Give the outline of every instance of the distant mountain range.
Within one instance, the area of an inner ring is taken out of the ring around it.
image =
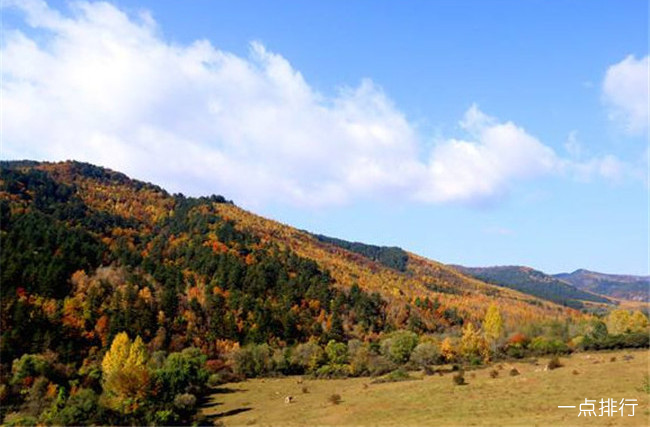
[[[512,289],[563,305],[578,309],[584,308],[586,301],[597,303],[613,304],[608,298],[578,288],[568,282],[534,269],[523,266],[468,267],[460,266],[453,266],[464,274],[477,278],[488,283]]]
[[[599,273],[583,269],[579,269],[571,273],[563,273],[552,276],[569,283],[579,289],[616,298],[638,301],[650,301],[650,276],[619,275]]]

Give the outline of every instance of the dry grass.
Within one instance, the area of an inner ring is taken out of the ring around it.
[[[215,419],[227,425],[267,425],[286,426],[309,425],[371,425],[386,426],[409,425],[576,425],[594,426],[603,425],[650,426],[650,395],[643,391],[643,380],[649,369],[649,351],[617,351],[577,354],[561,359],[564,367],[550,371],[542,370],[549,359],[540,359],[538,366],[527,363],[504,363],[506,370],[517,369],[521,375],[490,377],[493,366],[474,371],[476,375],[463,387],[455,386],[451,380],[451,373],[443,376],[421,376],[423,380],[367,385],[368,378],[340,380],[304,380],[309,387],[310,394],[300,393],[301,387],[293,378],[254,380],[222,386],[230,392],[214,393],[211,405],[203,410],[206,415],[226,414]],[[578,409],[559,409],[558,405],[578,405],[586,399],[638,399],[634,417],[616,415],[611,417],[578,417]],[[337,393],[342,399],[339,405],[333,406],[326,398]],[[296,396],[293,404],[287,405],[282,401],[286,395]],[[621,356],[632,352],[635,358],[626,362]],[[616,362],[608,362],[612,356],[618,356]],[[572,370],[580,370],[580,376],[573,375]]]

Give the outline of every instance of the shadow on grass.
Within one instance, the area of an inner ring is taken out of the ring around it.
[[[240,392],[245,392],[248,390],[244,389],[236,388],[222,387],[218,387],[212,389],[210,394],[228,394]]]
[[[254,408],[248,407],[243,407],[213,414],[207,415],[205,418],[205,420],[214,424],[220,419],[230,416],[236,415],[241,413],[248,412]]]

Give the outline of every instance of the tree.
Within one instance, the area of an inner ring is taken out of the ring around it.
[[[325,349],[329,362],[335,364],[344,364],[348,362],[348,348],[346,344],[337,342],[333,340],[330,340],[327,345]]]
[[[429,342],[422,342],[415,347],[411,355],[410,360],[419,366],[423,368],[430,365],[435,364],[438,360],[440,356],[440,352],[438,348],[435,343]]]
[[[496,350],[496,346],[499,339],[502,335],[504,330],[502,317],[496,304],[493,303],[489,306],[483,322],[483,332],[485,337],[493,352]]]
[[[488,347],[485,339],[474,326],[474,325],[469,321],[463,329],[463,334],[461,340],[460,347],[461,355],[471,361],[476,361],[480,358],[486,358],[488,353]]]
[[[418,343],[418,336],[414,332],[402,330],[401,331],[397,331],[389,335],[382,343],[382,352],[390,359],[394,362],[401,364],[408,361],[412,352]]]
[[[629,311],[624,309],[618,309],[612,311],[607,317],[605,321],[609,333],[613,335],[617,335],[629,332],[630,328],[630,323],[631,317]]]
[[[446,361],[450,362],[454,360],[456,356],[456,352],[453,345],[451,340],[450,337],[447,337],[442,341],[440,350],[441,354]]]
[[[648,324],[648,319],[640,310],[635,310],[632,314],[630,318],[629,328],[631,332],[642,332],[647,330]]]
[[[150,374],[147,364],[148,360],[148,355],[144,344],[138,335],[132,343],[125,331],[117,334],[109,350],[103,358],[102,364],[104,399],[108,407],[124,414],[134,413],[144,402],[149,394]]]

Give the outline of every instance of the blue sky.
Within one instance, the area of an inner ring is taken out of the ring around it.
[[[106,166],[187,194],[220,193],[252,211],[304,229],[352,240],[398,246],[443,262],[470,265],[524,264],[552,273],[583,268],[615,273],[648,274],[648,2],[631,0],[553,2],[531,1],[344,1],[195,1],[191,2],[117,1],[110,4],[24,1],[3,9],[2,71],[3,119],[2,157],[47,160],[79,159]]]

